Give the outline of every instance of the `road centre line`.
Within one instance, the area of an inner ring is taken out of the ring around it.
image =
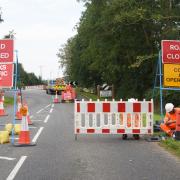
[[[52,113],[53,109],[51,108],[49,113]]]
[[[38,131],[34,137],[32,141],[33,142],[35,143],[37,140],[39,136],[44,128],[45,127],[40,127]]]
[[[36,112],[38,114],[45,109],[44,108],[40,109],[40,110]]]
[[[31,128],[34,129],[38,127],[33,126],[29,126],[30,130]]]
[[[41,120],[30,120],[35,122],[38,121],[43,121]]]
[[[7,178],[6,180],[13,180],[21,167],[26,159],[28,157],[26,156],[21,156],[20,160],[18,162]]]
[[[45,107],[45,108],[49,107],[51,104],[50,104]]]
[[[44,123],[47,123],[50,116],[51,115],[47,115],[44,121]]]
[[[17,158],[12,158],[1,156],[0,155],[0,159],[8,160],[11,161],[16,159]]]

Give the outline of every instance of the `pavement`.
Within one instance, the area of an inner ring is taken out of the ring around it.
[[[14,147],[11,143],[0,145],[0,180],[13,180],[11,179],[20,180],[102,180],[171,180],[180,180],[180,161],[175,157],[164,150],[155,142],[147,142],[142,138],[137,141],[130,137],[128,140],[122,140],[122,137],[118,135],[79,135],[77,141],[75,140],[74,133],[74,103],[66,103],[52,104],[52,95],[47,95],[43,90],[24,90],[23,94],[29,106],[29,110],[33,125],[30,124],[31,140],[37,143],[37,146],[27,147]],[[13,107],[9,107],[5,110],[9,113],[7,117],[0,117],[0,130],[2,130],[5,123],[12,122],[13,118]]]

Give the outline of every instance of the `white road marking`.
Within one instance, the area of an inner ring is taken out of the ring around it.
[[[39,136],[44,128],[45,127],[40,127],[38,131],[34,137],[32,141],[33,142],[35,143],[37,140]]]
[[[43,121],[41,120],[30,120],[35,122],[38,121]]]
[[[51,107],[52,107],[53,109],[54,105],[53,103]]]
[[[45,109],[44,108],[40,109],[40,110],[36,112],[38,114]]]
[[[53,109],[51,108],[49,113],[52,113]]]
[[[45,107],[45,108],[49,107],[51,104],[50,104]]]
[[[47,115],[44,121],[44,123],[47,123],[50,116],[51,115]]]
[[[30,119],[33,118],[33,114],[32,116],[31,114]]]
[[[13,180],[21,167],[26,159],[28,157],[26,156],[21,156],[20,160],[18,162],[7,178],[6,180]]]
[[[16,159],[17,158],[12,158],[1,156],[0,155],[0,159],[8,160],[11,161]]]
[[[29,128],[30,128],[34,129],[38,127],[33,126],[29,126]]]

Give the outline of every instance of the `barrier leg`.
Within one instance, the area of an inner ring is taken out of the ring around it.
[[[75,140],[77,140],[77,134],[75,134]]]

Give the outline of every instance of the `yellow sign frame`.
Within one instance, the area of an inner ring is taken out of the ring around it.
[[[176,87],[180,88],[180,64],[164,64],[163,67],[164,74],[163,79],[164,87]]]

